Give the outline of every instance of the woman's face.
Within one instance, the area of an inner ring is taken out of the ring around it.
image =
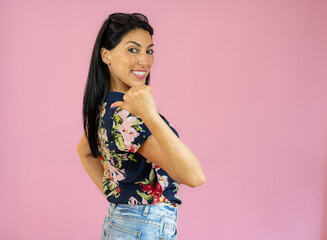
[[[113,49],[109,51],[104,48],[101,49],[101,55],[104,62],[108,65],[110,76],[110,90],[112,91],[127,92],[131,87],[145,85],[145,81],[148,74],[153,63],[153,45],[150,33],[142,29],[135,29],[130,31],[124,36],[119,44]]]

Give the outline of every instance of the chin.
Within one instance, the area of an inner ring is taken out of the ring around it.
[[[131,85],[131,87],[134,86],[141,86],[145,85],[145,81],[141,81],[137,82]]]

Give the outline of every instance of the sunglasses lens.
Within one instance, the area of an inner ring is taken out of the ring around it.
[[[143,14],[137,13],[133,13],[132,15],[134,19],[141,21],[148,22],[148,19]]]

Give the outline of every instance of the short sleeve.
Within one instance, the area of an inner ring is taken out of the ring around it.
[[[112,119],[113,120],[111,132],[111,136],[115,144],[120,151],[136,153],[138,149],[141,145],[151,134],[150,130],[147,127],[141,118],[135,115],[130,113],[126,110],[118,107],[114,112]]]
[[[171,129],[175,134],[179,139],[179,135],[177,131],[168,121],[164,116],[159,113],[159,114],[161,117]]]

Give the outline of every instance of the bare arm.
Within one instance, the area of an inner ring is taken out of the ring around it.
[[[91,156],[88,156],[91,152],[89,145],[88,140],[84,134],[81,139],[79,143],[78,142],[77,151],[78,153],[84,168],[89,176],[96,185],[102,194],[104,195],[103,190],[102,180],[103,178],[104,169],[99,159]]]
[[[112,106],[121,107],[134,114],[142,118],[146,125],[148,127],[152,134],[140,147],[137,151],[149,160],[165,170],[175,181],[182,183],[191,187],[199,186],[205,182],[205,177],[202,171],[200,164],[195,156],[189,149],[174,133],[157,112],[154,101],[151,95],[151,88],[148,86],[142,86],[138,87],[133,87],[124,95],[124,102],[117,102],[111,105]]]
[[[205,178],[198,160],[185,144],[179,139],[159,115],[155,115],[153,116],[149,116],[143,119],[152,134],[142,145],[138,150],[142,155],[162,168],[176,181],[192,187],[196,187],[204,183]]]

